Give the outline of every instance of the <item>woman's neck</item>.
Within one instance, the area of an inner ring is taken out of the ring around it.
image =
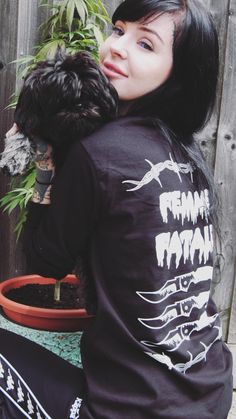
[[[130,109],[131,111],[132,106],[135,101],[133,100],[128,101],[124,101],[120,100],[119,104],[119,108],[118,113],[120,117],[129,115]]]

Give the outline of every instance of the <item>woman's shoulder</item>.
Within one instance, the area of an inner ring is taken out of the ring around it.
[[[135,147],[147,147],[151,143],[157,147],[161,147],[164,138],[159,129],[148,125],[141,121],[139,117],[121,117],[112,121],[102,125],[102,126],[90,135],[80,141],[89,153],[93,153],[99,154],[99,152],[103,153],[107,150],[115,152],[116,150],[127,152]]]

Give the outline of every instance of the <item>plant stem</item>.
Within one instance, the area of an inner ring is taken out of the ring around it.
[[[61,284],[60,280],[56,280],[55,286],[54,289],[54,300],[58,302],[59,300],[60,302],[61,292]]]

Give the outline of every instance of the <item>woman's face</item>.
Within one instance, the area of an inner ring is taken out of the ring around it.
[[[100,62],[101,68],[117,91],[120,99],[126,101],[136,99],[155,89],[164,83],[170,75],[173,65],[174,18],[170,15],[164,14],[146,23],[117,21],[110,37],[105,41],[100,50]]]

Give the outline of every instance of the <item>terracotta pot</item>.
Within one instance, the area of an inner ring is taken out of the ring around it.
[[[48,278],[44,278],[37,275],[27,275],[6,280],[0,284],[0,306],[2,306],[3,311],[8,318],[19,324],[42,330],[57,331],[77,331],[86,329],[92,321],[93,316],[88,314],[85,309],[52,309],[40,308],[17,303],[5,297],[5,295],[11,288],[18,288],[27,284],[55,284],[55,280]],[[76,283],[79,280],[73,275],[68,275],[62,282]]]

